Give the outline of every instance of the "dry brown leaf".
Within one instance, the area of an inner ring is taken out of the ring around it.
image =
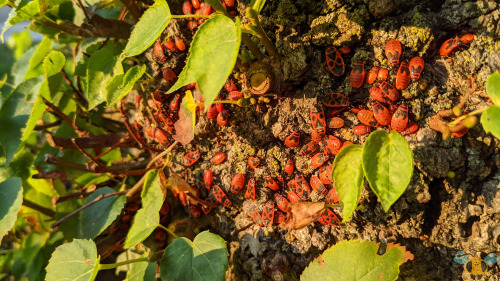
[[[404,263],[408,261],[408,260],[412,260],[414,259],[414,255],[409,251],[406,251],[406,247],[404,246],[399,245],[401,244],[388,243],[386,252],[387,251],[392,248],[400,248],[403,252],[402,262]]]
[[[186,193],[191,194],[195,197],[199,197],[199,192],[198,190],[191,187],[183,178],[176,174],[171,174],[168,181],[166,185],[166,187],[170,188],[174,194],[179,194],[181,190],[182,191]]]
[[[279,227],[290,230],[295,230],[300,229],[306,226],[315,221],[322,216],[325,210],[325,202],[301,202],[297,203],[287,203],[286,207],[288,215],[286,219],[283,223],[279,224]]]

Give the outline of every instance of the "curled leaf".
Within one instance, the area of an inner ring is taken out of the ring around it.
[[[176,134],[172,137],[183,145],[188,144],[194,137],[194,128],[196,124],[196,111],[197,103],[195,103],[192,92],[188,90],[185,96],[182,101],[179,113],[179,119],[174,125],[176,132]]]
[[[325,211],[325,202],[300,202],[298,203],[286,203],[286,209],[288,214],[286,220],[279,225],[279,227],[290,230],[295,230],[300,229],[304,227],[317,220],[322,216]]]
[[[198,190],[193,188],[182,178],[179,175],[175,174],[171,174],[169,179],[166,185],[166,187],[170,188],[174,194],[178,194],[182,191],[193,195],[197,197],[199,192]]]

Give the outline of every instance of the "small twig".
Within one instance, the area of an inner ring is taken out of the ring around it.
[[[70,162],[50,154],[45,155],[45,161],[46,163],[67,168],[72,169],[91,172],[96,173],[108,173],[116,175],[127,176],[136,176],[145,174],[148,170],[160,168],[161,166],[154,167],[146,169],[131,170],[138,167],[143,167],[147,165],[145,162],[149,163],[149,160],[139,161],[141,162],[135,162],[119,165],[112,165],[108,167],[104,167],[93,165],[93,166],[81,164]]]
[[[55,218],[55,211],[52,210],[39,205],[25,198],[23,198],[23,200],[22,205],[37,211],[53,219]]]
[[[51,228],[55,228],[56,227],[68,219],[72,216],[85,209],[89,207],[103,199],[113,196],[125,194],[129,190],[123,190],[125,191],[120,191],[106,194],[102,194],[90,202],[83,205],[62,218],[50,226]]]
[[[77,149],[81,152],[92,162],[98,166],[102,168],[107,168],[104,165],[95,159],[88,153],[78,145],[75,139],[72,139],[73,144],[77,147]]]
[[[80,7],[83,12],[85,17],[86,17],[87,21],[90,22],[90,18],[88,14],[87,15],[87,10],[83,5],[81,1],[82,0],[78,0],[78,3]]]
[[[58,147],[64,149],[76,149],[76,147],[73,143],[73,139],[77,142],[81,148],[98,148],[111,147],[119,144],[120,147],[132,147],[136,143],[133,143],[128,134],[124,133],[112,133],[106,135],[92,136],[80,138],[63,138],[55,137],[51,135],[47,135],[46,137],[49,144],[54,147]]]
[[[93,193],[97,189],[105,186],[109,186],[115,183],[115,180],[108,180],[101,183],[97,184],[90,185],[89,187],[80,191],[74,193],[68,194],[54,198],[54,204],[56,204],[70,200],[85,197]]]
[[[128,191],[126,194],[127,199],[128,198],[133,196],[137,191],[141,189],[145,181],[146,175],[143,175],[139,181],[130,189]]]
[[[116,148],[120,146],[124,143],[128,141],[128,139],[121,139],[121,140],[104,152],[94,157],[94,159],[99,159],[110,152]]]
[[[166,150],[154,157],[151,161],[146,167],[148,168],[153,164],[159,159],[167,154],[172,150],[174,146],[178,144],[178,141],[176,141],[171,145],[166,149]]]
[[[46,129],[48,129],[52,127],[59,126],[62,122],[62,120],[60,119],[56,121],[51,123],[47,123],[39,125],[36,125],[34,128],[34,130],[38,131],[42,131]]]
[[[80,137],[88,136],[92,134],[80,128],[65,115],[59,108],[49,101],[42,97],[43,102],[51,109],[54,114],[55,115],[70,125]]]
[[[79,99],[82,104],[82,105],[86,107],[88,104],[87,100],[83,97],[82,93],[75,87],[65,71],[64,68],[60,70],[63,75],[64,79],[68,85],[72,88],[75,93],[77,99]]]

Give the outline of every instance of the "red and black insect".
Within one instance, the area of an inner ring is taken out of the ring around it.
[[[188,15],[192,14],[192,6],[190,1],[188,0],[187,0],[183,2],[182,10],[184,15]]]
[[[256,183],[254,178],[250,178],[247,184],[247,188],[244,195],[245,199],[249,199],[253,201],[257,200],[256,199]]]
[[[219,126],[224,127],[228,122],[230,115],[228,111],[225,110],[221,112],[220,111],[217,117],[217,122]]]
[[[232,80],[228,78],[225,83],[224,86],[225,91],[228,93],[232,92],[233,91],[237,91],[237,87],[236,86],[232,81]]]
[[[287,193],[287,198],[289,201],[289,202],[293,203],[297,203],[302,201],[302,199],[297,195],[298,194],[292,191],[291,191]]]
[[[331,178],[330,179],[332,172],[333,166],[331,165],[329,165],[325,167],[320,168],[323,170],[320,170],[320,175],[319,177],[323,184],[328,184],[332,183]]]
[[[191,0],[192,4],[195,9],[199,9],[200,7],[200,1],[198,0]]]
[[[265,179],[266,186],[272,190],[276,191],[279,190],[279,186],[277,182],[269,175],[267,175],[266,174]]]
[[[315,104],[310,110],[310,117],[313,129],[320,128],[326,129],[326,124],[325,115],[322,106],[318,104]]]
[[[339,117],[333,117],[329,119],[328,119],[327,123],[327,127],[333,129],[335,129],[343,127],[345,123],[343,119]]]
[[[171,143],[168,138],[168,134],[162,129],[160,128],[156,128],[155,133],[155,138],[162,146],[167,147],[171,145]]]
[[[377,101],[372,104],[373,112],[374,116],[378,123],[385,126],[390,124],[391,122],[391,115],[388,109]]]
[[[188,30],[193,30],[197,28],[198,27],[198,23],[196,21],[192,20],[190,20],[189,22],[188,20],[187,26]]]
[[[294,130],[285,140],[285,145],[288,147],[294,147],[298,146],[298,145],[300,141],[300,133],[295,131]]]
[[[285,221],[286,219],[286,215],[282,212],[275,210],[274,215],[274,217],[273,222],[277,224],[279,224]]]
[[[155,55],[160,61],[160,62],[164,62],[166,59],[166,58],[163,47],[161,43],[157,41],[158,42],[155,42],[153,50]]]
[[[230,207],[231,206],[231,202],[228,198],[224,191],[217,185],[214,185],[212,188],[212,193],[217,201],[222,204],[226,207]]]
[[[210,170],[205,170],[203,178],[206,189],[209,190],[211,189],[211,185],[213,181],[213,172]]]
[[[236,1],[233,0],[225,0],[223,1],[226,6],[228,7],[232,7],[234,6],[234,2]]]
[[[345,65],[342,57],[337,49],[333,46],[328,48],[327,48],[325,52],[327,65],[330,72],[335,76],[340,76],[344,74],[345,70]]]
[[[390,65],[395,65],[399,64],[399,60],[402,53],[402,48],[401,44],[398,40],[392,39],[394,40],[391,40],[386,43],[385,54],[388,59]]]
[[[303,176],[304,175],[296,175],[295,180],[295,184],[296,192],[299,197],[304,200],[307,200],[309,197],[311,192],[309,184],[307,182]],[[290,198],[289,199],[291,202]]]
[[[425,65],[423,58],[419,57],[414,57],[410,60],[409,64],[410,74],[410,78],[415,80],[420,78],[420,77]]]
[[[317,221],[323,224],[327,224],[336,227],[340,226],[341,224],[340,220],[338,218],[334,212],[328,208],[327,207],[325,214],[321,216]]]
[[[374,115],[373,111],[364,109],[361,109],[357,114],[357,116],[360,122],[365,125],[374,127],[378,127],[380,125],[374,117]]]
[[[382,102],[388,103],[390,100],[387,98],[386,97],[384,93],[380,88],[376,86],[372,86],[369,90],[370,96],[377,101]]]
[[[351,51],[352,50],[348,47],[344,46],[341,47],[337,50],[341,53],[339,54],[345,55],[349,54]]]
[[[393,101],[397,101],[399,98],[399,93],[397,89],[392,85],[385,81],[383,81],[379,86],[379,87],[384,93],[386,97]]]
[[[216,119],[219,113],[217,110],[216,105],[217,104],[211,104],[208,109],[207,112],[207,118],[210,119]]]
[[[225,161],[226,157],[227,159],[227,154],[223,152],[218,152],[214,154],[214,155],[210,160],[210,164],[215,165],[220,164]]]
[[[410,71],[408,63],[404,62],[402,62],[398,70],[396,78],[396,89],[401,90],[405,89],[408,87],[410,79]]]
[[[371,127],[363,124],[362,124],[355,126],[353,129],[353,133],[357,135],[363,135],[368,133],[371,132]]]
[[[209,214],[212,209],[212,207],[210,206],[204,205],[203,204],[201,208],[203,212],[207,215]],[[206,202],[211,203],[215,203],[213,199],[209,197],[205,199]]]
[[[388,74],[389,76],[388,70],[384,68],[380,68],[382,69],[379,69],[378,74],[377,76],[378,80],[382,81],[386,81],[388,78]]]
[[[325,162],[329,160],[329,158],[328,154],[320,152],[314,155],[311,160],[311,164],[314,168],[318,168],[322,166]]]
[[[191,215],[195,218],[199,218],[201,215],[201,211],[202,213],[200,206],[195,205],[191,205],[189,206]]]
[[[188,153],[184,156],[184,158],[183,162],[184,166],[190,166],[194,164],[200,157],[201,156],[199,152],[197,151],[193,151]]]
[[[456,38],[452,39],[449,39],[444,42],[440,48],[440,55],[443,56],[449,55],[453,50],[459,47],[459,40]]]
[[[378,67],[374,66],[373,66],[368,73],[366,77],[366,83],[371,84],[373,84],[376,80],[378,75],[379,69]]]
[[[275,200],[277,204],[277,206],[280,210],[284,212],[288,212],[287,207],[287,205],[289,202],[290,201],[281,195],[277,193],[275,195]]]
[[[225,108],[223,103],[217,103],[216,106],[218,112],[221,113],[225,111]]]
[[[330,154],[331,155],[336,155],[340,149],[340,148],[342,145],[342,141],[336,137],[332,135],[328,135],[327,139],[326,140],[326,144],[325,149],[326,153]]]
[[[328,204],[332,204],[340,202],[339,201],[338,194],[336,189],[334,186],[333,188],[329,190],[327,195],[326,196],[326,201]]]
[[[294,164],[292,159],[288,159],[285,165],[285,172],[288,174],[292,174],[294,170]]]
[[[243,96],[241,92],[236,90],[235,91],[231,91],[228,96],[229,100],[236,101],[242,98]]]
[[[252,218],[256,225],[261,226],[263,226],[263,222],[261,214],[257,211],[254,211],[252,214]]]
[[[314,153],[318,148],[318,143],[314,141],[311,141],[303,146],[299,152],[300,155],[306,157],[304,156],[308,156]]]
[[[336,108],[337,107],[345,107],[349,106],[349,98],[339,93],[328,93],[330,94],[326,94],[322,101],[323,105],[330,107]]]
[[[165,41],[163,44],[165,48],[166,48],[172,51],[178,51],[177,47],[176,47],[174,42],[170,41]]]
[[[180,51],[184,51],[186,48],[185,44],[183,40],[177,36],[174,37],[174,42],[178,50],[179,49]]]
[[[419,127],[417,123],[413,123],[413,122],[408,124],[406,129],[401,132],[400,132],[403,136],[415,133],[417,131]]]
[[[171,86],[173,86],[177,80],[178,77],[177,76],[173,70],[169,68],[164,68],[162,72],[163,77],[167,84],[168,84]]]
[[[245,182],[245,179],[243,174],[236,174],[233,178],[231,183],[230,190],[233,194],[237,194],[243,187]]]
[[[274,218],[274,205],[275,205],[274,201],[270,201],[272,200],[268,201],[267,201],[262,212],[262,218],[264,227],[265,226],[272,226],[272,225]]]
[[[319,194],[326,196],[328,192],[327,188],[324,185],[318,177],[314,175],[310,179],[310,185],[312,188],[314,190]]]
[[[463,35],[460,39],[460,43],[463,44],[468,44],[474,40],[474,35],[472,34],[467,34]]]
[[[181,95],[177,93],[178,94],[175,94],[169,104],[169,107],[170,111],[177,111],[179,109],[181,101]]]
[[[325,128],[317,128],[312,131],[311,136],[312,140],[316,142],[321,142],[323,139],[325,135]]]
[[[248,160],[248,164],[250,168],[254,169],[259,166],[261,162],[260,162],[259,158],[255,157],[249,157]]]
[[[408,108],[405,104],[401,104],[396,111],[392,117],[391,124],[391,128],[396,131],[401,132],[406,129],[408,122]]]
[[[356,62],[350,74],[350,83],[353,88],[360,88],[363,84],[365,78],[364,61],[359,61],[357,62]]]
[[[339,151],[343,151],[341,150],[348,146],[353,145],[354,143],[350,141],[345,141],[342,145],[342,146]]]

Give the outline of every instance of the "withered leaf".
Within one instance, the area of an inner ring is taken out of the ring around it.
[[[322,216],[325,211],[325,202],[301,202],[297,203],[286,203],[287,214],[288,213],[286,220],[279,225],[279,227],[290,230],[295,230],[300,229],[306,226],[315,221]]]

